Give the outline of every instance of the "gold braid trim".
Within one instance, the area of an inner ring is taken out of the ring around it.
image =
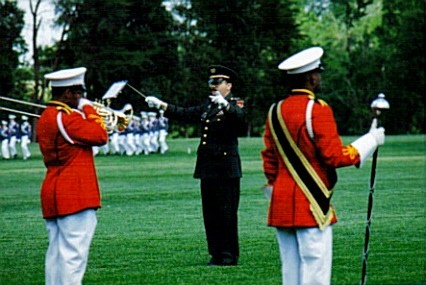
[[[307,89],[292,89],[291,92],[300,92],[307,93],[309,99],[314,99],[323,107],[328,105],[325,101],[321,99],[317,99],[315,96],[315,94],[311,91]]]
[[[351,160],[354,160],[355,158],[358,154],[358,150],[351,145],[347,145],[349,146],[345,146],[342,150],[343,155],[347,156],[349,155]]]
[[[106,127],[104,121],[99,115],[93,114],[89,114],[88,117],[88,119],[92,119],[97,123],[104,129],[106,130]]]
[[[279,141],[272,122],[272,113],[274,105],[272,105],[268,114],[271,132],[276,143],[277,148],[284,162],[292,176],[310,203],[310,209],[320,229],[322,230],[329,225],[333,217],[334,211],[331,205],[326,214],[324,215],[318,203],[308,188],[290,162]],[[280,101],[277,107],[277,114],[278,120],[289,143],[307,170],[319,187],[326,198],[330,199],[333,193],[333,190],[328,190],[324,183],[312,167],[298,147],[292,138],[288,130],[280,111],[282,102]]]
[[[71,107],[64,103],[59,101],[53,100],[48,102],[48,105],[56,105],[56,109],[60,111],[62,111],[69,115],[70,114],[74,111],[73,110]]]

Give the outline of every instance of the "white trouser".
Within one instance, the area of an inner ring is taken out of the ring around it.
[[[82,284],[82,280],[84,275],[87,263],[90,245],[94,234],[97,222],[96,211],[92,209],[88,209],[78,213],[54,219],[46,219],[46,227],[48,232],[49,246],[46,254],[45,271],[46,278],[45,285],[78,285]]]
[[[332,227],[328,226],[322,231],[318,228],[277,228],[277,233],[280,255],[282,266],[282,283],[286,285],[330,285],[331,279],[332,255]]]
[[[136,151],[136,147],[134,143],[134,134],[132,133],[128,133],[126,136],[125,147],[126,151],[126,155],[128,156],[132,156],[135,152]]]
[[[150,133],[150,148],[152,152],[157,152],[159,147],[158,142],[158,138],[159,132],[157,131]]]
[[[10,157],[9,148],[9,144],[8,139],[4,139],[3,141],[2,139],[1,149],[1,153],[3,158],[5,159],[9,159]]]
[[[139,133],[135,133],[133,136],[133,143],[135,147],[135,154],[138,155],[142,152],[142,148],[140,144],[140,135]]]
[[[125,154],[126,152],[127,147],[126,144],[126,135],[124,134],[120,134],[118,138],[118,142],[120,151],[120,154]]]
[[[108,154],[110,150],[109,148],[109,144],[107,142],[106,144],[100,147],[100,148],[102,151],[104,155],[107,155]]]
[[[30,151],[28,147],[28,145],[30,142],[28,135],[23,135],[21,138],[21,147],[23,158],[24,160],[28,159],[31,155]]]
[[[93,156],[94,156],[98,155],[99,151],[99,147],[97,146],[92,146],[92,148]]]
[[[105,156],[106,155],[109,153],[109,147],[108,142],[107,144],[100,146],[94,146],[92,147],[93,153],[94,156],[98,155],[102,150],[102,152]]]
[[[148,155],[150,152],[151,151],[150,146],[150,137],[148,133],[144,133],[141,137],[143,152],[146,155]]]
[[[167,134],[168,134],[166,130],[160,130],[159,133],[159,139],[158,139],[160,146],[160,153],[163,154],[168,150],[168,146],[166,140]]]
[[[10,155],[12,158],[17,155],[16,146],[17,139],[16,136],[12,136],[9,141]]]
[[[110,140],[112,151],[113,154],[117,154],[120,153],[119,141],[119,137],[118,133],[113,133],[110,138]]]

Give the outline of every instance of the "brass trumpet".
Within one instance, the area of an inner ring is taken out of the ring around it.
[[[92,101],[92,105],[101,117],[103,121],[108,134],[110,134],[116,130],[121,131],[125,130],[130,122],[132,118],[133,114],[133,109],[131,104],[127,104],[120,110],[115,110],[106,105],[102,102]],[[0,100],[2,100],[29,106],[40,108],[47,108],[43,105],[16,99],[0,96]],[[0,110],[35,117],[41,117],[37,114],[23,111],[0,106]]]
[[[133,110],[132,105],[128,103],[124,105],[124,107],[120,110],[115,110],[107,106],[106,106],[101,102],[94,101],[96,102],[92,102],[93,107],[95,108],[98,113],[102,118],[108,133],[112,133],[115,130],[122,131],[126,129],[132,118],[133,114]]]

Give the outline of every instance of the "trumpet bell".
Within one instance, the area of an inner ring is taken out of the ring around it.
[[[99,102],[93,102],[94,107],[103,120],[106,129],[109,135],[110,134],[117,130],[118,131],[122,131],[126,129],[132,118],[133,114],[133,109],[132,105],[127,103],[121,110],[115,110],[109,107],[107,107],[103,104]]]

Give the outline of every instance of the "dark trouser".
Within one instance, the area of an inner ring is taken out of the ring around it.
[[[232,262],[237,263],[239,255],[238,232],[238,218],[237,214],[239,205],[240,193],[240,178],[221,178],[219,179],[201,179],[201,190],[203,214],[209,253],[213,259],[222,261],[225,259]]]

